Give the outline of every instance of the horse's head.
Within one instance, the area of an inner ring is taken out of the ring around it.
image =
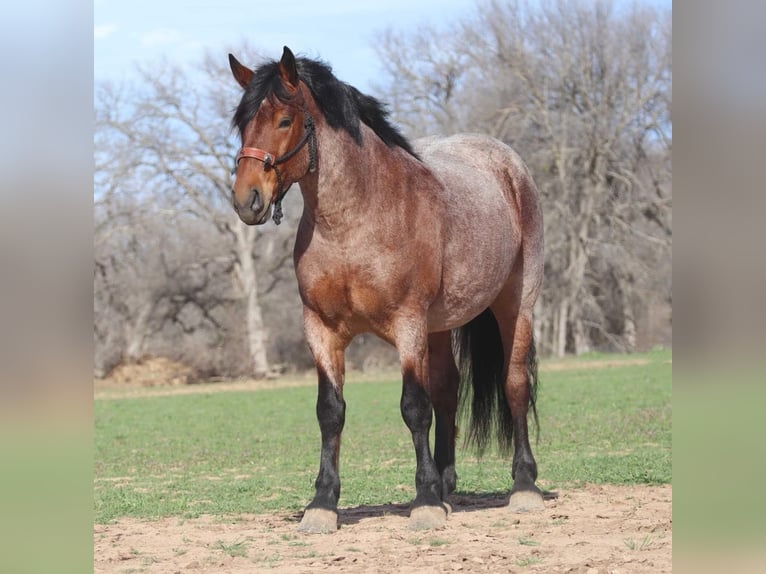
[[[290,186],[316,167],[316,138],[313,120],[308,113],[293,53],[285,46],[281,61],[263,65],[256,71],[250,70],[229,53],[229,62],[235,79],[245,91],[234,117],[234,122],[240,130],[242,146],[237,156],[236,176],[232,190],[232,203],[241,220],[249,225],[266,223],[270,214],[270,208],[274,205],[274,219],[277,224],[281,218],[280,201]]]

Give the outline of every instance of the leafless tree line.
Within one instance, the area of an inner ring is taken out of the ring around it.
[[[544,197],[547,257],[544,292],[535,326],[542,351],[549,353],[582,352],[592,349],[631,350],[664,341],[669,337],[671,220],[671,16],[639,5],[619,11],[608,4],[561,1],[536,7],[514,2],[478,3],[473,15],[448,29],[422,28],[413,34],[383,33],[377,46],[386,68],[376,94],[391,105],[392,114],[410,136],[471,130],[489,133],[511,144],[527,160]],[[300,305],[291,262],[292,241],[301,209],[299,190],[288,192],[282,226],[247,227],[236,218],[229,203],[234,156],[238,143],[228,124],[239,93],[220,54],[207,57],[193,69],[164,64],[142,70],[140,83],[128,85],[104,83],[97,86],[95,151],[95,337],[97,374],[104,374],[117,364],[160,355],[182,360],[206,375],[263,377],[284,365],[302,368],[311,365],[301,331]],[[366,337],[349,351],[352,366],[379,365],[391,356]],[[246,46],[236,49],[248,62],[259,62],[259,56]]]

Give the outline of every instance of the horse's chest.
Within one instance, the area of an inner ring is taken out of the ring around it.
[[[357,332],[369,330],[377,331],[380,325],[386,322],[395,306],[392,303],[399,294],[399,288],[393,284],[392,278],[378,272],[369,266],[341,265],[330,265],[325,261],[324,265],[320,263],[311,266],[309,272],[299,273],[299,284],[304,303],[320,315],[329,324],[344,324],[349,330]]]

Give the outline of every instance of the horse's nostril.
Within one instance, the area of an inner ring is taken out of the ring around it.
[[[250,209],[257,212],[263,207],[263,201],[260,193],[255,187],[251,191],[250,199],[249,197],[248,202]]]
[[[234,190],[232,190],[232,196],[231,198],[232,204],[236,212],[239,213],[244,210],[254,211],[257,212],[261,210],[263,206],[263,200],[258,188],[251,188],[250,193],[244,201],[239,201]]]

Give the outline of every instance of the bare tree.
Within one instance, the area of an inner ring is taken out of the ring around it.
[[[141,338],[169,320],[180,321],[179,313],[193,305],[207,322],[216,321],[208,311],[214,300],[199,301],[200,293],[209,293],[206,274],[230,276],[234,281],[230,292],[244,301],[250,374],[258,378],[270,372],[267,329],[264,322],[261,298],[275,287],[284,276],[289,254],[290,222],[262,236],[257,228],[243,225],[230,207],[231,173],[237,145],[229,126],[230,113],[239,95],[223,58],[206,57],[197,69],[163,64],[141,69],[139,83],[125,87],[104,82],[96,88],[96,208],[101,220],[96,230],[96,243],[106,242],[115,225],[132,227],[133,245],[119,245],[120,260],[111,265],[108,258],[96,264],[103,277],[97,279],[97,289],[109,290],[106,273],[129,268],[131,256],[139,263],[132,271],[139,274],[143,301],[124,309],[134,334],[126,339],[125,359],[136,359],[143,351]],[[207,229],[201,236],[215,235],[221,249],[217,257],[182,263],[169,261],[156,237],[160,220],[169,226],[194,224]]]
[[[636,347],[638,323],[651,304],[669,302],[671,229],[671,14],[637,4],[618,10],[610,3],[559,0],[535,6],[517,1],[480,3],[474,17],[445,31],[423,29],[412,36],[387,34],[380,44],[381,58],[389,63],[387,83],[381,89],[393,94],[393,113],[405,123],[413,115],[412,102],[432,101],[434,92],[442,96],[437,103],[417,107],[417,113],[427,115],[418,126],[441,131],[478,130],[494,135],[515,147],[529,163],[544,197],[546,228],[546,280],[536,327],[542,349],[560,355],[567,351],[581,353],[595,346],[631,351]],[[432,89],[452,77],[457,78],[452,91]]]
[[[442,31],[436,29],[424,28],[410,36],[397,34],[390,30],[385,31],[380,35],[376,47],[381,57],[382,67],[389,81],[378,89],[384,92],[386,100],[395,112],[397,120],[411,135],[445,135],[465,130],[465,125],[471,118],[465,104],[471,93],[467,85],[471,78],[469,58],[461,46],[461,39],[450,30]]]
[[[229,276],[234,262],[222,247],[220,238],[212,234],[195,220],[167,223],[168,215],[152,216],[138,207],[127,216],[116,220],[108,218],[102,209],[96,210],[95,281],[94,300],[97,374],[105,374],[118,363],[140,361],[155,348],[153,338],[160,336],[165,340],[173,340],[173,358],[180,358],[186,345],[178,340],[181,336],[207,342],[213,347],[224,338],[223,314],[226,308],[237,301],[232,292]],[[191,361],[201,371],[206,371],[210,361]],[[179,233],[182,227],[189,231]]]

